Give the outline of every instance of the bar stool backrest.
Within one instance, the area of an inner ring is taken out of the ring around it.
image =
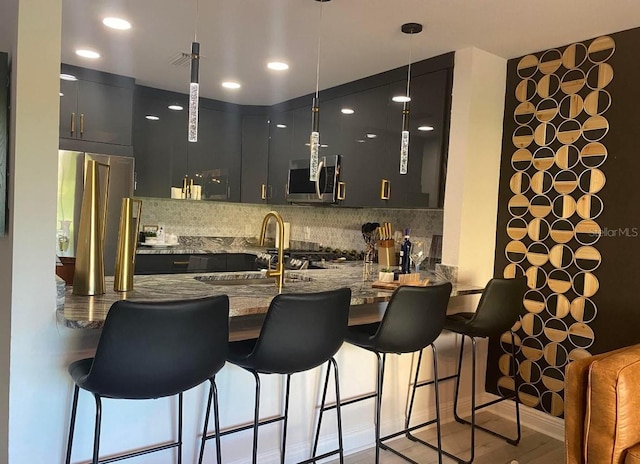
[[[270,373],[290,374],[311,369],[329,360],[338,350],[342,344],[347,331],[351,292],[348,287],[332,291],[301,294],[279,294],[271,302],[260,335],[250,356],[254,365],[260,366],[259,372]]]
[[[158,302],[137,302],[122,300],[114,303],[108,312],[91,369],[85,380],[87,389],[104,397],[135,399],[147,399],[175,395],[199,384],[210,378],[221,369],[227,359],[229,301],[226,295],[191,300]]]
[[[475,313],[468,323],[470,327],[470,335],[474,336],[487,337],[499,336],[503,333],[511,329],[523,312],[523,302],[525,293],[527,289],[526,277],[513,278],[515,279],[494,278],[489,281],[483,292]]]
[[[444,325],[448,303],[452,289],[452,284],[447,282],[442,284],[422,287],[401,286],[396,289],[389,302],[382,320],[374,337],[377,351],[393,353],[407,353],[418,351],[431,344],[440,334]]]

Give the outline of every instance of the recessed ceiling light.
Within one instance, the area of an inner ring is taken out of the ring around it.
[[[425,125],[426,126],[422,126],[418,127],[418,130],[421,131],[433,131],[434,129],[434,127],[433,126],[429,126]]]
[[[131,24],[127,21],[123,19],[114,17],[106,17],[102,21],[104,25],[110,28],[120,30],[127,30],[131,28]]]
[[[279,128],[285,128],[288,126],[284,124],[277,124],[276,127]]]
[[[156,121],[160,119],[158,116],[152,115],[146,115],[145,118],[152,121]]]
[[[275,61],[273,62],[269,62],[267,65],[268,68],[272,70],[281,71],[289,69],[289,65],[283,62],[279,62]]]
[[[100,58],[100,54],[99,53],[92,50],[82,49],[78,49],[74,52],[79,56],[85,58],[92,59],[96,59]]]
[[[342,108],[341,111],[342,113],[347,115],[354,114],[354,110],[350,108]]]
[[[401,103],[410,102],[411,100],[411,98],[405,95],[400,95],[392,97],[392,101]]]
[[[74,75],[66,74],[60,74],[60,78],[61,80],[72,81],[77,81],[77,79]]]
[[[377,137],[377,134],[369,133],[368,134],[367,132],[366,137],[372,139]]]
[[[237,89],[241,87],[240,83],[229,81],[222,83],[222,86],[229,89]]]
[[[184,108],[180,105],[174,104],[168,106],[168,109],[176,111],[182,111],[183,109]]]

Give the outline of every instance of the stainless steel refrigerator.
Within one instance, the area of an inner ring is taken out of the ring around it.
[[[122,198],[134,196],[134,158],[128,157],[60,150],[58,164],[58,183],[56,249],[57,256],[74,257],[77,249],[77,230],[80,220],[86,161],[92,160],[109,165],[110,169],[105,231],[104,255],[105,275],[114,275],[121,205]],[[104,170],[100,170],[100,185],[104,186],[105,179]]]

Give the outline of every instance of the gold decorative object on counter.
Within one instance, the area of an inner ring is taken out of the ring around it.
[[[267,272],[267,277],[277,277],[276,284],[280,293],[284,285],[284,263],[283,265],[284,257],[283,251],[284,247],[283,244],[284,240],[281,240],[280,245],[278,248],[278,259],[277,266],[275,270],[270,269],[270,263]],[[264,246],[268,222],[270,218],[274,218],[276,220],[278,227],[278,236],[283,238],[285,234],[284,229],[285,229],[284,222],[280,214],[275,211],[269,211],[265,216],[262,223],[260,239],[260,246]]]
[[[114,291],[124,292],[133,290],[133,280],[137,242],[139,232],[142,204],[141,200],[134,200],[130,198],[123,198],[122,200],[117,252],[115,267],[114,286]],[[135,217],[133,213],[133,203],[137,204],[137,212]],[[135,231],[133,224],[135,220]]]
[[[88,160],[86,163],[84,188],[78,233],[78,240],[73,287],[73,294],[80,295],[97,295],[105,293],[104,259],[104,244],[110,170],[110,166],[93,160]],[[99,167],[105,167],[104,186],[101,196]]]

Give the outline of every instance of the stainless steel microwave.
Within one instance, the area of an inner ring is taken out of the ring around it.
[[[297,160],[290,161],[289,168],[286,199],[290,202],[311,203],[336,203],[339,185],[339,180],[341,157],[340,155],[320,156],[318,165],[319,173],[317,181],[309,181],[310,167],[309,159]]]

